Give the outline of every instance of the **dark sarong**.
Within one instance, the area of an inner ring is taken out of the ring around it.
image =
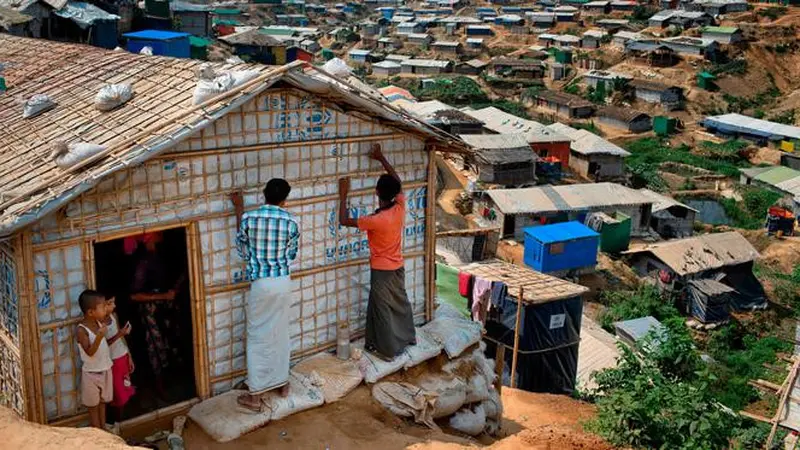
[[[416,340],[412,309],[405,288],[405,269],[402,267],[396,270],[383,270],[371,269],[371,283],[366,322],[366,349],[373,348],[384,357],[393,358],[402,352],[406,346],[414,344]]]

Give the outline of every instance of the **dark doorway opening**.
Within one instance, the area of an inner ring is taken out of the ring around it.
[[[192,332],[191,300],[186,233],[184,227],[96,243],[94,244],[96,289],[108,296],[116,296],[116,313],[121,327],[128,321],[132,326],[132,332],[126,339],[135,367],[131,380],[137,391],[121,411],[109,408],[109,421],[128,419],[196,397]],[[171,296],[174,290],[174,300],[151,300],[162,295]]]

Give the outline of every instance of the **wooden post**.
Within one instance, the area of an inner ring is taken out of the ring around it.
[[[498,341],[497,345],[495,359],[495,370],[497,377],[495,383],[495,387],[499,394],[501,393],[502,385],[502,377],[504,369],[505,360],[506,346]]]
[[[425,254],[424,261],[425,266],[424,271],[425,279],[425,318],[426,322],[432,320],[434,309],[436,261],[435,257],[436,237],[435,205],[436,201],[436,165],[435,161],[436,157],[435,151],[436,147],[427,145],[428,149],[427,153],[428,157],[426,192],[425,242],[424,243]]]
[[[785,405],[793,389],[798,372],[798,368],[800,368],[800,359],[797,359],[793,365],[790,372],[785,381],[782,387],[783,391],[779,403],[778,408],[772,420],[772,427],[765,448],[771,448],[775,436],[781,419]]]
[[[210,370],[208,354],[207,331],[207,316],[202,265],[202,259],[199,240],[199,233],[197,222],[190,222],[185,229],[186,236],[191,306],[194,361],[194,372],[197,396],[201,399],[205,399],[211,396]]]
[[[521,317],[521,313],[523,306],[523,297],[524,291],[522,286],[520,286],[518,299],[514,333],[514,342],[512,358],[511,375],[510,386],[515,389],[516,385],[516,373],[519,345],[519,338]]]
[[[17,264],[17,278],[20,303],[19,315],[20,329],[20,343],[22,370],[24,382],[25,415],[27,420],[38,423],[46,423],[46,414],[44,404],[42,363],[37,303],[35,296],[35,286],[33,252],[30,231],[27,230],[18,235],[17,248],[21,255],[21,263]]]

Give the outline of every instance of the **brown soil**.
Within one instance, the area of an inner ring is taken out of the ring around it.
[[[591,418],[594,413],[592,406],[564,396],[530,393],[507,388],[503,388],[504,420],[500,438],[496,440],[485,436],[475,439],[447,431],[434,431],[394,416],[386,411],[372,399],[369,388],[361,386],[341,401],[321,408],[316,408],[270,424],[231,443],[220,444],[213,441],[198,427],[190,422],[184,435],[186,447],[195,450],[234,449],[313,449],[376,449],[386,450],[403,449],[450,450],[481,447],[495,450],[530,449],[613,449],[598,437],[583,432],[581,423]]]
[[[122,439],[101,430],[90,428],[62,428],[45,426],[24,421],[7,409],[0,407],[0,434],[2,441],[0,448],[24,450],[65,450],[70,449],[93,450],[117,450],[142,448],[128,446]]]

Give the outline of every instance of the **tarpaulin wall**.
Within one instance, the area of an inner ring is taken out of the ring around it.
[[[291,340],[294,359],[335,345],[337,319],[350,319],[351,336],[355,336],[364,328],[369,282],[368,249],[365,233],[337,226],[338,178],[347,175],[352,178],[351,215],[363,216],[378,208],[373,186],[383,169],[367,156],[370,145],[378,142],[403,179],[407,198],[407,211],[403,250],[406,260],[406,285],[417,323],[425,318],[425,251],[428,159],[423,139],[384,125],[367,117],[357,117],[304,92],[284,89],[267,91],[171,149],[141,165],[117,172],[55,214],[32,226],[36,299],[38,306],[46,418],[51,421],[81,413],[78,396],[79,358],[73,330],[81,315],[76,300],[81,290],[94,284],[92,239],[138,233],[148,229],[190,225],[196,234],[197,249],[190,248],[190,258],[196,254],[199,267],[197,290],[202,296],[204,347],[205,382],[199,381],[214,394],[228,390],[245,376],[244,331],[244,297],[249,286],[244,277],[244,265],[234,248],[235,221],[229,194],[242,189],[247,209],[263,204],[262,186],[272,177],[285,177],[293,187],[287,208],[299,217],[301,232],[300,250],[296,267],[297,287],[291,300]]]

